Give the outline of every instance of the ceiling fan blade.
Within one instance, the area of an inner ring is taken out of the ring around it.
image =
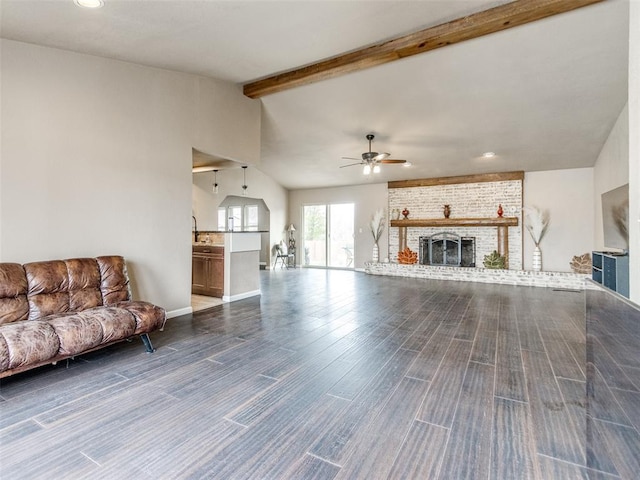
[[[386,153],[384,152],[377,154],[374,158],[373,156],[373,160],[378,162],[388,158],[390,155],[390,153]]]
[[[351,166],[360,165],[363,163],[361,162],[357,162],[359,163],[354,163],[340,166],[339,168],[343,168]]]
[[[361,159],[352,157],[341,157],[341,159],[348,160],[355,160],[361,162]]]
[[[381,160],[377,163],[386,164],[399,164],[406,163],[406,160],[396,159],[383,159],[385,160]]]

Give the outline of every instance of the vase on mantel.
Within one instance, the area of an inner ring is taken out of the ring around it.
[[[377,243],[375,243],[373,247],[372,256],[372,262],[377,263],[379,262],[379,247]]]
[[[541,271],[542,269],[541,251],[538,244],[536,244],[536,245],[533,252],[532,267],[532,271]]]

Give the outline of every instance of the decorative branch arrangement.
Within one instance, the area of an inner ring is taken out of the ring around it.
[[[570,267],[574,273],[583,274],[590,274],[592,271],[592,261],[590,253],[586,253],[581,255],[573,257],[570,263]]]
[[[383,209],[379,209],[371,216],[370,226],[371,232],[373,236],[374,242],[377,245],[384,229],[386,217]]]
[[[536,246],[539,246],[539,244],[546,232],[550,222],[549,213],[547,210],[543,211],[534,206],[535,207],[524,207],[523,210],[525,214],[525,225],[533,240]]]

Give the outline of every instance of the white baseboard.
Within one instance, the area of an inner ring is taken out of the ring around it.
[[[191,306],[187,307],[185,307],[180,309],[169,311],[166,314],[168,319],[183,315],[189,314],[193,313],[193,310]]]
[[[246,292],[239,294],[230,296],[224,295],[222,298],[223,302],[232,302],[259,295],[261,295],[261,291],[259,290],[256,290],[252,291]]]

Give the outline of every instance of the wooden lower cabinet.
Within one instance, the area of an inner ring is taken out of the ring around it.
[[[222,297],[224,288],[224,247],[198,246],[194,246],[192,257],[192,293],[197,294],[218,297]]]

